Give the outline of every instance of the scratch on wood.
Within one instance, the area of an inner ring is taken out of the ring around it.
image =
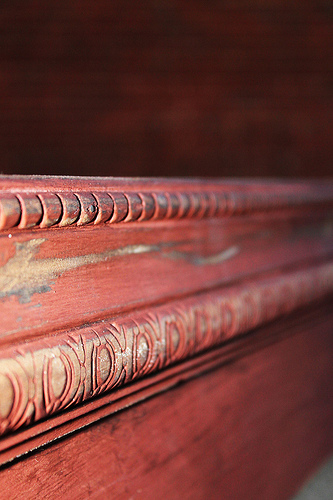
[[[209,256],[201,256],[193,253],[176,251],[175,250],[163,255],[165,255],[170,258],[175,259],[183,259],[197,266],[210,265],[214,265],[219,264],[237,255],[240,251],[240,246],[233,246],[220,252]]]
[[[16,251],[15,255],[0,269],[0,298],[6,298],[13,295],[18,296],[21,303],[29,302],[34,294],[49,292],[55,279],[65,272],[70,271],[83,266],[110,260],[112,257],[158,251],[160,247],[153,245],[131,245],[121,248],[107,251],[97,254],[91,254],[62,258],[55,258],[35,259],[35,255],[39,252],[40,247],[46,239],[38,238],[22,243],[15,243]]]
[[[75,257],[35,259],[35,258],[46,239],[38,238],[21,243],[15,242],[16,251],[15,255],[9,259],[5,265],[0,268],[0,299],[5,299],[11,296],[18,296],[20,304],[30,302],[33,295],[51,291],[51,286],[59,276],[65,272],[84,266],[108,261],[116,257],[128,255],[161,252],[166,247],[170,247],[170,243],[166,244],[147,245],[143,244],[129,245],[116,249],[110,249],[100,253],[74,256]],[[174,259],[183,259],[195,265],[208,265],[217,264],[232,257],[239,251],[238,247],[232,247],[214,255],[205,257],[188,252],[173,251],[160,253],[163,257]]]

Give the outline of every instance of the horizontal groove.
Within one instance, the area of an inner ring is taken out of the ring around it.
[[[33,336],[26,337],[21,329],[22,338],[8,336],[3,338],[0,346],[1,350],[5,350],[10,346],[15,347],[19,345],[23,342],[30,342],[59,335],[60,332],[69,331],[73,331],[83,326],[88,326],[93,327],[93,325],[105,321],[118,319],[118,317],[130,316],[134,313],[157,308],[158,307],[164,307],[190,299],[199,298],[205,294],[212,293],[225,292],[236,287],[241,286],[244,281],[255,284],[258,281],[273,279],[278,275],[285,275],[295,271],[300,272],[309,268],[318,267],[333,261],[333,252],[327,252],[326,254],[315,258],[310,257],[293,262],[287,263],[278,267],[270,267],[252,272],[244,276],[233,276],[228,280],[207,286],[201,283],[199,288],[192,289],[188,291],[175,293],[157,299],[153,296],[143,302],[137,303],[132,303],[123,308],[120,312],[113,312],[109,310],[104,310],[91,315],[84,322],[75,320],[68,321],[60,326],[44,327],[42,331],[34,332]]]
[[[83,404],[75,406],[38,422],[34,425],[20,429],[16,432],[5,435],[0,441],[0,464],[2,470],[13,461],[28,453],[74,433],[106,417],[144,401],[191,379],[227,365],[295,335],[303,332],[303,325],[309,323],[313,326],[319,322],[322,326],[322,317],[327,318],[326,322],[330,324],[332,317],[332,312],[328,302],[324,302],[314,307],[302,311],[301,316],[297,313],[288,317],[287,322],[285,318],[281,318],[271,325],[268,334],[264,327],[240,338],[235,338],[219,347],[205,351],[192,358],[130,384],[121,387],[116,391],[107,392]]]
[[[0,433],[5,434],[54,415],[60,411],[92,399],[105,393],[187,360],[209,349],[215,348],[266,323],[324,298],[333,292],[333,263],[327,263],[303,270],[291,272],[205,293],[159,306],[152,307],[100,321],[96,323],[64,332],[60,332],[51,337],[41,338],[9,347],[0,353]]]

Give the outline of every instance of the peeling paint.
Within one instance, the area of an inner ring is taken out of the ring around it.
[[[236,255],[240,252],[240,246],[233,246],[220,252],[209,256],[200,256],[193,253],[182,252],[178,251],[172,251],[165,254],[167,257],[175,259],[183,259],[197,266],[212,265],[216,265],[228,260]]]
[[[158,251],[160,247],[153,245],[131,245],[121,248],[113,250],[108,250],[99,254],[90,254],[78,256],[62,258],[57,258],[35,259],[35,255],[39,252],[40,247],[45,240],[40,238],[38,239],[33,239],[23,243],[15,243],[16,251],[15,255],[0,269],[0,299],[14,295],[19,297],[20,303],[25,303],[30,301],[32,296],[37,293],[45,293],[50,291],[55,279],[65,272],[73,270],[83,266],[97,263],[109,260],[114,257],[119,256],[144,253]]]
[[[220,263],[236,255],[239,251],[238,247],[231,247],[215,255],[204,257],[189,252],[173,251],[166,251],[165,247],[169,247],[174,244],[147,245],[143,244],[135,245],[128,245],[117,249],[107,250],[102,253],[82,255],[72,257],[36,259],[41,246],[46,240],[42,238],[38,238],[21,243],[15,242],[16,251],[15,255],[9,259],[5,265],[0,268],[0,300],[13,296],[18,296],[20,304],[30,302],[33,295],[51,292],[51,286],[59,276],[68,271],[84,266],[108,261],[116,257],[128,255],[159,252],[161,256],[171,259],[183,259],[194,265],[212,265]]]

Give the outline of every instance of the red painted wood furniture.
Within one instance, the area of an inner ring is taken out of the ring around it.
[[[90,498],[289,499],[311,472],[333,451],[333,306],[333,181],[304,182],[215,180],[24,177],[0,177],[0,498]]]

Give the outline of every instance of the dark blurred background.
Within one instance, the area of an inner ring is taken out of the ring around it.
[[[327,176],[332,174],[333,144],[333,1],[251,0],[141,0],[76,0],[2,0],[0,7],[0,169],[1,173],[32,174],[143,176]]]

